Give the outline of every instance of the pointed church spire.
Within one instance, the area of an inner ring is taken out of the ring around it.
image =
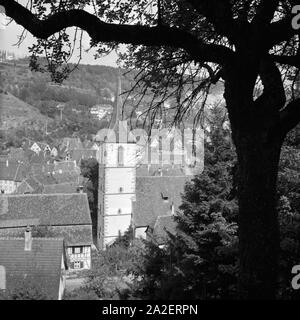
[[[115,95],[114,102],[113,112],[111,118],[109,129],[111,129],[113,130],[117,128],[119,123],[119,121],[123,121],[123,103],[121,95],[122,91],[121,82],[121,72],[119,68],[118,73],[117,82]]]
[[[109,129],[114,131],[115,137],[115,141],[113,142],[120,143],[130,143],[135,141],[134,137],[132,133],[128,132],[127,122],[123,117],[123,103],[121,95],[122,91],[121,82],[121,70],[119,69],[118,73],[116,89],[114,103],[113,110],[109,126]]]

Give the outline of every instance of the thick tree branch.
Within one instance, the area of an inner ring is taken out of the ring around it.
[[[272,60],[280,64],[285,65],[293,66],[297,68],[300,68],[300,56],[297,55],[293,56],[287,56],[283,55],[281,56],[275,55],[271,55],[269,56],[273,59]]]
[[[0,0],[0,5],[4,6],[6,11],[6,15],[13,19],[19,24],[29,31],[34,36],[38,38],[45,39],[63,29],[70,27],[78,27],[87,32],[93,41],[98,42],[114,42],[137,45],[154,46],[169,46],[186,50],[193,60],[200,62],[212,62],[222,65],[232,58],[233,52],[226,47],[212,44],[206,44],[189,33],[176,28],[171,28],[164,26],[149,27],[147,26],[105,23],[99,19],[94,15],[82,10],[74,10],[64,11],[56,13],[44,20],[40,20],[30,11],[15,1],[9,0]]]
[[[255,102],[255,104],[259,110],[258,111],[265,113],[267,112],[269,116],[276,114],[284,105],[286,101],[286,97],[280,71],[274,62],[268,59],[264,59],[261,63],[259,73],[262,83],[264,87],[263,93]]]
[[[281,133],[285,135],[287,133],[295,127],[300,121],[300,98],[292,101],[280,112],[280,129]]]
[[[236,40],[237,34],[237,26],[233,18],[232,11],[232,5],[229,0],[200,0],[202,1],[196,0],[186,0],[192,7],[196,9],[198,13],[206,17],[214,26],[219,33],[225,36],[233,42]]]

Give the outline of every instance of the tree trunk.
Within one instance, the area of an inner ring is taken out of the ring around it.
[[[274,299],[276,294],[279,245],[279,230],[277,212],[276,185],[281,146],[282,142],[278,139],[274,139],[265,143],[265,135],[254,130],[251,132],[239,132],[236,136],[235,142],[237,150],[239,167],[238,195],[239,207],[239,240],[240,270],[239,285],[240,295],[242,299]]]

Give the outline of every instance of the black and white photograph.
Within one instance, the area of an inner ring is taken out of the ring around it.
[[[201,314],[201,306],[210,301],[284,301],[300,300],[300,1],[293,0],[0,0],[0,306],[8,300],[62,300],[61,306],[71,300],[91,300],[96,308],[89,308],[101,319],[148,317],[159,315],[181,316],[190,319]]]

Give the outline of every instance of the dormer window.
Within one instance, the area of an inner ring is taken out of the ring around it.
[[[164,195],[165,194],[161,193],[161,196],[164,202],[168,203],[169,201],[169,197]]]

